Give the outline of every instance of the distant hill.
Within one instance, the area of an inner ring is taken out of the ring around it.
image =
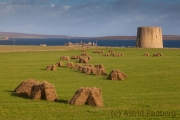
[[[64,39],[62,38],[69,39],[85,39],[83,38],[90,39],[105,40],[136,40],[136,36],[110,36],[94,37],[75,37],[64,35],[49,35],[33,34],[20,33],[6,32],[0,32],[0,38],[4,38],[3,39],[7,37],[8,38],[60,38]],[[163,40],[180,40],[180,35],[163,35]]]
[[[163,40],[180,40],[180,35],[163,35]]]
[[[105,40],[136,40],[136,36],[105,36],[101,37],[97,37],[98,40],[102,40],[100,39]]]
[[[15,38],[69,38],[69,36],[63,35],[47,35],[33,34],[19,33],[5,32],[0,32],[0,36],[2,37]]]
[[[105,40],[136,40],[136,36],[106,36],[102,37],[97,37],[97,39],[102,40],[100,39]],[[180,40],[180,35],[163,35],[163,40]]]

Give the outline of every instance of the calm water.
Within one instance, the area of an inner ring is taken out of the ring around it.
[[[37,45],[39,46],[41,44],[46,44],[48,46],[61,46],[67,42],[71,42],[74,43],[78,42],[78,43],[82,41],[83,42],[88,43],[89,41],[92,42],[96,43],[97,41],[97,45],[100,46],[107,46],[120,47],[124,46],[125,47],[134,47],[136,42],[135,40],[99,40],[95,41],[97,40],[87,39],[53,39],[55,38],[51,39],[38,39],[33,38],[29,39],[16,39],[4,40],[0,40],[0,45]],[[180,48],[180,40],[165,40],[163,41],[163,45],[164,47],[173,48]]]

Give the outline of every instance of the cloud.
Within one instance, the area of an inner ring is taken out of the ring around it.
[[[9,3],[13,5],[42,5],[47,4],[51,1],[49,0],[9,0]]]
[[[42,4],[46,4],[50,2],[50,0],[40,0],[39,3]]]
[[[159,17],[162,19],[167,18],[168,15],[160,15]]]
[[[38,29],[38,31],[45,32],[49,32],[45,28],[51,29],[48,34],[67,34],[78,35],[82,34],[86,36],[100,35],[101,37],[103,34],[110,35],[125,35],[136,34],[136,27],[144,25],[156,25],[166,27],[171,24],[172,27],[177,27],[179,23],[180,15],[180,11],[179,7],[180,5],[180,1],[170,5],[167,1],[165,2],[162,0],[159,2],[154,1],[148,2],[150,0],[77,0],[53,0],[53,4],[51,0],[9,0],[9,2],[0,2],[0,17],[4,19],[0,19],[0,25],[2,29],[6,27],[8,29],[23,28],[22,31],[26,30],[25,27],[31,28],[31,31]],[[18,27],[23,25],[24,27]],[[7,27],[8,25],[11,27]],[[32,26],[25,26],[30,25]]]
[[[64,10],[68,10],[70,7],[71,6],[65,5],[63,7]]]
[[[51,6],[52,8],[55,7],[55,4],[51,4],[50,8]]]
[[[11,3],[17,5],[22,5],[27,4],[25,5],[30,4],[34,4],[39,0],[12,0]]]
[[[8,3],[6,2],[0,2],[0,5],[4,5]]]

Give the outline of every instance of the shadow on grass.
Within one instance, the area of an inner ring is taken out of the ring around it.
[[[23,98],[28,99],[30,99],[28,95],[26,94],[28,93],[21,93],[21,95],[16,94],[15,91],[11,90],[5,90],[5,92],[7,92],[11,93],[11,96]],[[64,104],[68,104],[68,100],[56,100],[53,102],[63,103]],[[40,100],[44,100],[46,99],[42,99]]]
[[[68,68],[65,66],[60,66],[62,67],[57,66],[57,70],[59,68]],[[50,70],[46,70],[46,66],[45,68],[41,68],[40,70],[47,71],[52,71]]]
[[[55,100],[55,102],[66,104],[68,104],[68,100]]]
[[[94,76],[94,74],[88,74],[78,71],[72,71],[74,72],[87,75]]]
[[[107,74],[99,76],[95,76],[97,75],[90,73],[92,74],[88,74],[78,71],[72,71],[74,72],[82,74],[89,76],[92,76],[99,77],[100,80],[111,80],[107,78],[110,76]]]
[[[10,92],[11,93],[15,91],[13,90],[5,90],[5,92]]]
[[[11,93],[11,96],[24,98],[27,99],[29,99],[29,95],[28,97],[27,93],[23,93],[20,95],[16,94],[15,91],[11,90],[5,90],[5,92],[7,92]]]

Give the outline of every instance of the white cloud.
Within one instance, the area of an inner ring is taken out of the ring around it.
[[[139,16],[136,16],[135,20],[140,21],[144,21],[145,17],[146,16],[141,15],[137,15]]]
[[[96,9],[99,9],[101,7],[99,6],[95,6]]]
[[[51,7],[55,7],[55,4],[51,4],[50,8]]]
[[[4,26],[4,30],[9,31],[16,30],[18,27],[19,32],[35,32],[41,31],[47,34],[51,34],[49,30],[45,31],[44,26],[49,29],[53,29],[52,33],[63,34],[82,35],[87,35],[91,36],[96,35],[103,35],[107,34],[111,35],[118,34],[129,34],[131,33],[126,31],[133,31],[133,33],[137,26],[148,25],[155,25],[166,26],[169,24],[177,28],[180,19],[179,12],[180,14],[179,4],[169,4],[158,2],[159,3],[154,2],[148,3],[142,0],[77,0],[75,4],[75,0],[0,0],[0,17],[4,19],[0,19],[0,27]],[[34,26],[40,26],[37,31],[37,27]],[[10,1],[8,2],[1,2],[3,1]],[[30,26],[24,26],[28,24]]]
[[[75,18],[71,20],[70,21],[70,22],[75,23],[77,23],[87,21],[92,18],[90,17],[92,16],[89,16],[85,17],[81,17]]]
[[[160,15],[159,17],[162,19],[166,18],[168,15]]]
[[[6,2],[0,2],[0,4],[4,5],[8,3]]]
[[[70,7],[71,6],[64,5],[63,8],[64,10],[68,10]]]
[[[179,20],[177,21],[176,22],[176,23],[180,23],[180,20]]]

